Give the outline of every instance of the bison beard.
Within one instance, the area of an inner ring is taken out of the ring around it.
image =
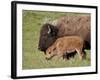
[[[76,16],[65,16],[58,19],[56,24],[55,25],[48,23],[44,24],[41,29],[40,34],[39,42],[38,46],[39,50],[43,51],[44,52],[45,52],[47,48],[51,46],[55,41],[57,38],[65,36],[80,36],[85,42],[84,46],[86,47],[84,48],[89,48],[89,50],[91,46],[90,42],[91,43],[91,37],[90,33],[91,33],[90,29],[91,31],[90,27],[90,23],[91,19],[90,21],[90,16],[86,15],[78,15]]]

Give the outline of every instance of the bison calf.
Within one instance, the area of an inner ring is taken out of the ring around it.
[[[64,56],[65,55],[70,54],[68,53],[72,53],[76,51],[78,54],[80,59],[82,60],[84,55],[84,51],[83,48],[84,42],[82,38],[77,36],[65,36],[67,37],[62,37],[57,39],[46,51],[46,52],[45,56],[47,60],[48,60],[54,57],[55,56],[59,57],[58,58],[59,60],[59,58]]]

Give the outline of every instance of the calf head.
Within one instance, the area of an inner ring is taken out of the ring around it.
[[[46,51],[45,58],[48,60],[52,59],[53,57],[57,55],[56,49],[51,46],[52,47],[49,47]]]

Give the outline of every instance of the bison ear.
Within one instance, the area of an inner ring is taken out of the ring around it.
[[[50,34],[51,30],[50,26],[48,24],[48,32],[46,33]]]

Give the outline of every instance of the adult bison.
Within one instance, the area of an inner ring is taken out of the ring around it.
[[[44,52],[45,52],[47,48],[51,46],[55,41],[57,38],[65,36],[71,36],[76,35],[74,36],[79,36],[85,41],[85,45],[83,45],[87,48],[90,48],[91,44],[90,46],[91,34],[90,36],[91,32],[91,28],[90,30],[91,25],[90,23],[91,21],[89,20],[91,20],[89,15],[78,15],[76,16],[65,16],[60,18],[56,20],[51,23],[47,23],[43,24],[41,29],[40,32],[40,36],[39,40],[38,49]]]

